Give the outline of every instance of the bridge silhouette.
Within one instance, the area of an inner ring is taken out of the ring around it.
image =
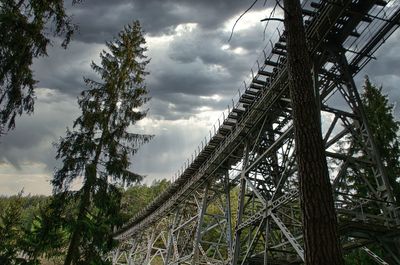
[[[300,264],[304,262],[302,231],[297,169],[293,133],[292,111],[288,85],[285,31],[281,26],[276,32],[251,74],[251,80],[239,93],[227,112],[213,129],[209,137],[188,161],[169,187],[113,235],[119,241],[119,245],[109,257],[113,264]],[[343,252],[360,249],[378,264],[400,264],[400,217],[385,169],[371,134],[358,91],[353,78],[373,58],[374,54],[399,26],[400,18],[400,0],[387,1],[379,0],[323,0],[318,2],[302,1],[308,46],[313,60],[313,75],[316,101],[320,109],[321,123],[332,185]],[[380,246],[379,256],[370,249],[371,244]],[[352,187],[347,183],[358,183]]]

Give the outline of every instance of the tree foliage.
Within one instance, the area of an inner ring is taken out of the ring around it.
[[[22,191],[19,195],[15,196],[0,198],[0,264],[26,264],[33,265],[40,264],[43,259],[49,260],[53,261],[63,255],[63,249],[65,249],[68,230],[59,224],[61,223],[68,223],[60,213],[63,208],[53,204],[61,201],[50,197],[40,196],[22,196]],[[69,205],[67,213],[71,211],[76,205]]]
[[[26,230],[26,235],[23,242],[24,250],[24,254],[31,260],[35,260],[46,259],[51,260],[58,259],[64,255],[64,250],[67,245],[70,228],[67,223],[72,223],[76,205],[73,201],[65,205],[66,200],[63,193],[63,196],[56,195],[56,196],[50,198],[38,211],[30,223]]]
[[[72,192],[64,192],[51,197],[41,196],[12,196],[8,197],[0,196],[0,264],[8,264],[11,262],[18,264],[62,264],[60,260],[65,259],[65,251],[68,246],[68,240],[73,229],[72,224],[77,213],[77,195],[80,193]],[[165,179],[152,181],[151,185],[141,184],[134,185],[123,192],[121,202],[121,216],[119,216],[121,222],[126,221],[143,208],[149,203],[171,183]],[[19,253],[24,253],[24,259],[17,259]],[[5,247],[13,251],[4,252]],[[96,231],[92,228],[90,232],[93,233]],[[94,224],[99,225],[100,221]],[[97,229],[99,232],[102,228]],[[11,245],[15,247],[7,247]]]
[[[22,210],[22,205],[21,194],[19,194],[17,198],[8,205],[0,216],[0,264],[8,265],[9,264],[18,264],[20,261],[19,254],[21,251],[20,245],[23,239],[23,232],[22,225],[23,227],[23,222],[21,218]]]
[[[127,220],[132,217],[137,213],[148,205],[153,200],[163,191],[170,185],[170,182],[165,179],[160,180],[154,180],[150,186],[145,184],[135,185],[129,188],[124,192],[121,204],[121,209],[124,216],[124,220]]]
[[[389,103],[387,96],[382,94],[382,87],[378,87],[372,84],[366,75],[364,89],[362,96],[362,99],[370,129],[376,145],[381,157],[395,197],[398,203],[400,200],[400,184],[398,178],[400,175],[400,122],[396,121],[393,115],[393,105]]]
[[[15,127],[15,117],[24,113],[29,113],[33,112],[34,106],[34,87],[37,81],[34,79],[31,67],[34,58],[42,57],[47,55],[47,47],[51,44],[50,37],[53,36],[64,38],[62,45],[65,49],[70,40],[75,28],[65,10],[63,0],[46,1],[34,0],[1,0],[0,3],[0,135]]]
[[[393,115],[393,105],[389,103],[388,97],[382,93],[382,87],[378,87],[371,83],[370,79],[366,75],[361,98],[369,128],[381,158],[395,198],[398,203],[400,196],[400,185],[398,177],[400,174],[400,147],[399,143],[400,139],[400,123],[396,121]],[[347,172],[346,181],[341,184],[341,189],[345,191],[352,192],[356,191],[357,195],[366,196],[370,195],[370,191],[364,180],[360,179],[359,174],[363,174],[366,180],[371,183],[375,182],[373,173],[370,167],[363,168],[360,164],[350,165],[350,170]],[[351,252],[346,255],[346,264],[377,264],[372,259],[364,250],[358,249]],[[347,148],[362,158],[368,156],[356,139],[350,137],[340,144],[342,149]],[[375,244],[371,244],[367,247],[384,259],[385,255],[380,245]]]
[[[57,158],[62,160],[63,166],[57,170],[52,181],[55,193],[62,193],[68,191],[72,182],[82,176],[82,187],[78,192],[79,200],[78,213],[71,237],[65,264],[81,264],[100,263],[102,253],[113,246],[110,237],[113,227],[121,222],[119,215],[121,196],[120,186],[140,181],[143,177],[130,171],[130,156],[136,153],[140,145],[147,142],[151,139],[150,135],[137,134],[130,131],[130,126],[145,117],[147,110],[141,110],[142,105],[149,100],[143,78],[147,75],[145,68],[149,61],[146,56],[145,40],[142,34],[140,24],[136,21],[130,26],[125,27],[114,41],[106,43],[108,50],[101,53],[101,65],[92,63],[92,69],[100,75],[101,81],[84,78],[88,90],[83,91],[78,101],[82,114],[75,120],[73,130],[67,130],[67,135],[58,142],[57,149]]]
[[[365,112],[366,118],[368,122],[368,126],[381,159],[396,201],[400,201],[400,184],[399,180],[400,172],[400,123],[396,121],[393,115],[393,105],[390,104],[386,95],[382,94],[382,87],[378,87],[372,84],[366,76],[361,98]],[[340,186],[341,190],[349,192],[356,191],[359,196],[367,196],[371,194],[371,190],[365,183],[366,180],[373,185],[375,183],[374,174],[370,166],[363,166],[359,164],[350,164],[345,181]],[[351,152],[363,159],[368,159],[368,155],[361,141],[353,137],[349,137],[341,142],[339,148],[347,152]],[[365,179],[360,178],[361,173]]]

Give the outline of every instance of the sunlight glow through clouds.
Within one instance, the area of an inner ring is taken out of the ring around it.
[[[145,38],[147,43],[151,49],[149,50],[158,49],[164,47],[166,47],[164,46],[172,41],[173,41],[174,37],[178,36],[182,36],[185,33],[189,33],[193,31],[198,27],[197,23],[183,23],[185,24],[180,24],[176,26],[174,30],[174,34],[168,35],[154,36],[146,35]]]
[[[201,99],[209,99],[213,100],[217,102],[219,102],[223,99],[222,98],[220,95],[216,94],[215,94],[211,96],[200,96]]]
[[[185,33],[189,33],[195,30],[197,27],[198,26],[197,23],[184,23],[186,24],[181,24],[177,26],[176,25],[175,31],[177,36],[181,36]]]
[[[143,182],[150,183],[155,179],[165,178],[170,179],[181,167],[183,163],[192,157],[192,156],[204,142],[205,138],[209,139],[209,132],[213,130],[211,125],[215,124],[217,117],[222,113],[219,111],[205,110],[198,114],[191,116],[187,119],[169,120],[164,120],[154,119],[150,117],[144,119],[137,123],[136,129],[144,133],[155,134],[155,138],[138,150],[138,153],[133,160],[133,167],[138,173],[149,176]],[[157,167],[155,167],[154,161],[157,161]],[[149,150],[154,150],[154,152],[149,152]],[[152,174],[148,175],[151,170]]]
[[[250,29],[254,27],[258,27],[262,26],[261,20],[265,18],[269,15],[272,10],[272,8],[266,8],[268,9],[250,11],[243,15],[240,19],[236,24],[235,29],[235,31],[241,31]],[[242,15],[242,12],[237,14],[228,20],[224,23],[224,31],[229,32],[233,31],[232,30],[233,26],[238,18]],[[277,12],[276,11],[276,16],[280,16],[281,15]]]
[[[260,21],[265,18],[266,18],[266,14],[270,13],[272,9],[265,9],[267,10],[250,11],[245,14],[237,23],[234,29],[236,31],[242,31],[247,30],[251,28],[256,27],[261,25]],[[231,32],[234,25],[234,24],[239,17],[242,13],[239,13],[234,16],[228,20],[224,23],[224,31],[229,32]]]

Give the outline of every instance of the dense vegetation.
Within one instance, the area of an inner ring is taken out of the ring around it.
[[[0,264],[63,264],[64,259],[70,233],[67,228],[63,230],[48,231],[48,229],[54,227],[54,223],[45,223],[51,220],[50,212],[55,205],[51,205],[52,201],[52,197],[40,196],[27,196],[18,195],[9,197],[0,197],[0,238]],[[129,188],[123,192],[121,208],[124,220],[128,220],[130,218],[153,199],[169,185],[169,181],[163,180],[154,181],[151,185],[141,184],[136,185]],[[29,256],[28,261],[19,258],[22,252],[26,254],[24,258]],[[75,208],[77,205],[70,201],[69,209]],[[46,237],[49,235],[54,235],[51,237]]]

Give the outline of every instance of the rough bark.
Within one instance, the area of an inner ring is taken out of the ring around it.
[[[79,247],[81,243],[82,233],[84,229],[83,221],[85,217],[87,210],[90,205],[90,193],[94,180],[96,173],[96,167],[92,164],[87,166],[85,171],[86,179],[84,184],[82,197],[79,206],[79,212],[76,220],[77,224],[72,234],[70,242],[64,263],[64,265],[76,264],[79,257]]]
[[[327,165],[321,130],[319,115],[314,95],[311,71],[311,61],[307,47],[301,12],[300,0],[284,0],[285,16],[285,25],[287,36],[289,86],[293,110],[294,129],[296,148],[296,156],[298,168],[303,225],[303,232],[305,247],[305,264],[310,265],[332,264],[331,265],[344,264],[338,237],[336,214],[334,208],[332,192]]]

